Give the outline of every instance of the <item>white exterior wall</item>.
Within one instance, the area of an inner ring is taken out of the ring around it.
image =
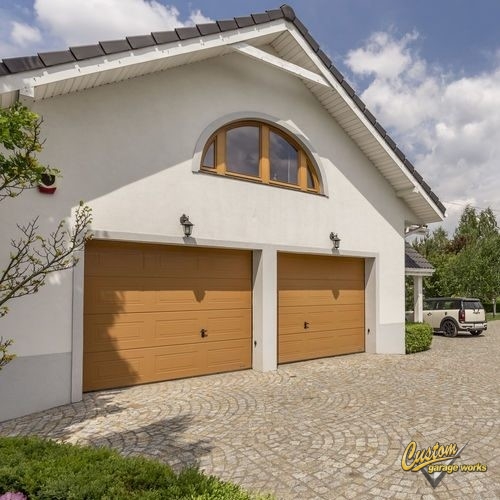
[[[394,190],[298,79],[279,70],[235,54],[107,86],[27,104],[44,117],[43,133],[47,141],[40,159],[62,170],[63,176],[53,197],[29,191],[17,199],[6,201],[0,217],[0,234],[13,236],[16,222],[24,222],[39,214],[41,230],[53,229],[60,218],[68,217],[81,198],[93,207],[94,227],[102,237],[183,243],[179,216],[186,212],[194,224],[193,236],[200,245],[220,245],[263,250],[264,269],[275,269],[272,260],[280,250],[331,253],[330,231],[335,231],[341,238],[340,255],[357,255],[369,258],[367,277],[367,351],[386,353],[404,353],[404,220],[413,218],[406,205],[395,195]],[[82,370],[77,362],[82,339],[74,334],[81,323],[81,269],[52,276],[38,294],[11,302],[9,315],[2,319],[2,335],[15,339],[13,350],[20,356],[0,374],[0,400],[11,402],[0,409],[0,420],[69,401],[71,392],[71,363],[67,364],[74,342],[78,356],[73,355],[73,370]],[[192,171],[192,161],[199,138],[216,120],[237,114],[255,118],[264,115],[279,118],[283,126],[302,133],[320,162],[327,191],[320,196]],[[40,374],[30,372],[26,360],[48,355],[62,380],[51,389],[40,382]],[[37,384],[46,397],[17,409],[18,392],[10,384],[21,377],[31,389]],[[267,296],[266,286],[276,287],[275,279],[256,275],[254,298]],[[274,368],[264,352],[254,352],[254,367],[262,369]],[[261,323],[277,314],[268,308],[260,313]],[[78,398],[78,386],[73,386],[73,399]],[[257,334],[266,336],[264,323]],[[73,272],[78,290],[73,292]],[[22,377],[15,365],[24,369]]]

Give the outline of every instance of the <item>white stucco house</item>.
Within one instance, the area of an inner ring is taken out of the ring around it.
[[[61,219],[70,218],[81,199],[93,207],[93,236],[76,268],[51,276],[39,293],[11,302],[9,315],[0,320],[2,335],[14,338],[13,351],[19,356],[0,373],[0,421],[80,399],[82,392],[242,369],[277,370],[281,363],[356,352],[404,353],[404,324],[405,228],[440,221],[444,216],[444,206],[318,45],[289,6],[259,14],[26,57],[4,59],[0,66],[0,106],[9,106],[18,99],[43,117],[45,145],[39,159],[63,171],[53,195],[32,190],[2,204],[0,268],[7,262],[9,238],[16,234],[16,224],[40,215],[40,230],[50,232]],[[182,214],[193,224],[191,236],[185,236]]]

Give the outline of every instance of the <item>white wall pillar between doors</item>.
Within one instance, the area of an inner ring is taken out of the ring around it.
[[[253,337],[252,341],[253,357],[253,369],[260,371],[271,371],[277,369],[277,250],[265,249],[253,252]]]

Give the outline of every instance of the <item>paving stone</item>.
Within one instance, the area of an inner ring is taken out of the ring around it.
[[[170,464],[176,471],[193,464],[210,474],[234,481],[251,490],[274,493],[279,499],[350,499],[411,498],[434,499],[499,498],[500,445],[498,441],[500,422],[500,369],[500,321],[490,323],[488,332],[478,337],[463,335],[453,339],[435,336],[431,350],[410,356],[361,354],[283,365],[274,373],[244,371],[85,394],[82,401],[0,424],[0,435],[39,435],[66,442],[113,447],[125,456],[142,455]],[[489,465],[486,473],[454,473],[446,476],[434,491],[421,473],[405,472],[400,468],[403,450],[410,440],[416,440],[420,449],[437,443],[469,443],[457,463],[474,464],[478,462]]]

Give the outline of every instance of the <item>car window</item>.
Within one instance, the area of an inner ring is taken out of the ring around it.
[[[476,301],[464,301],[464,309],[483,309],[482,303],[478,300]]]
[[[435,308],[436,302],[434,301],[428,300],[424,300],[424,305],[423,303],[424,310],[434,310]]]

